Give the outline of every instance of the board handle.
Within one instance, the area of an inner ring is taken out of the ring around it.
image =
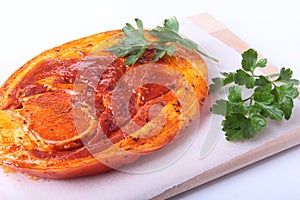
[[[216,19],[207,13],[201,13],[201,14],[190,16],[189,19],[199,27],[212,36],[223,42],[225,44],[232,48],[236,51],[241,54],[242,53],[250,48],[250,46],[239,37],[222,24]],[[265,74],[270,74],[279,73],[279,69],[274,65],[272,63],[268,62],[266,67],[259,69]],[[259,59],[263,58],[263,57],[260,53],[259,55]],[[298,86],[298,90],[300,94],[300,87],[300,86]],[[300,99],[300,95],[298,97],[299,101]]]
[[[207,13],[203,13],[189,17],[190,21],[191,20],[198,26],[206,32],[212,36],[216,38],[232,48],[236,51],[241,54],[242,53],[250,48],[250,46],[239,37],[222,24],[216,19]],[[267,66],[268,67],[262,68],[262,72],[266,74],[277,73],[278,73],[278,68],[269,62]],[[262,55],[259,54],[259,57],[262,58]]]

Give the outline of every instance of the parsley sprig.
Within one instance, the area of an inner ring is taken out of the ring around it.
[[[228,84],[234,83],[236,84],[228,89],[228,100],[220,99],[211,107],[211,111],[216,114],[225,116],[225,118],[222,122],[223,130],[225,133],[227,140],[231,140],[248,139],[253,137],[259,133],[267,124],[267,119],[275,120],[290,119],[294,105],[293,99],[297,98],[299,94],[297,87],[294,86],[299,84],[299,80],[292,79],[293,72],[290,69],[282,68],[278,74],[273,74],[265,76],[255,74],[255,69],[266,67],[267,61],[265,58],[258,60],[258,55],[256,51],[252,49],[249,49],[242,54],[242,69],[239,69],[235,72],[221,73],[224,77],[213,78],[213,83],[210,87],[211,92],[215,91]],[[249,89],[252,94],[246,98],[243,98],[243,90]]]
[[[169,19],[165,19],[164,22],[163,27],[159,26],[149,31],[148,34],[157,38],[157,40],[153,41],[148,41],[145,36],[145,33],[142,21],[139,19],[135,19],[136,24],[137,28],[128,23],[122,28],[122,30],[126,37],[118,42],[119,43],[107,49],[118,57],[126,57],[125,65],[130,65],[134,64],[143,54],[147,48],[152,47],[155,51],[155,55],[153,58],[153,62],[155,62],[166,54],[170,56],[172,55],[176,48],[175,43],[182,45],[185,49],[194,50],[204,56],[217,62],[219,61],[215,58],[214,58],[199,50],[199,45],[196,43],[186,38],[184,38],[178,33],[179,29],[179,21],[174,17]]]

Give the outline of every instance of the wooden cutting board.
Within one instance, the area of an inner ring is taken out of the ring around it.
[[[299,127],[280,136],[264,144],[241,155],[219,165],[198,175],[193,178],[167,190],[154,198],[152,199],[165,199],[176,195],[202,185],[223,176],[242,168],[250,165],[257,162],[295,146],[300,144],[300,122]],[[243,41],[236,35],[217,20],[206,12],[201,14],[189,17],[195,24],[210,35],[216,38],[232,48],[239,53],[241,53],[251,47]],[[266,74],[277,73],[279,69],[273,65],[269,63],[266,68],[262,68],[262,72]]]
[[[58,199],[57,195],[59,194],[59,199],[94,199],[98,197],[105,199],[149,199],[165,199],[203,184],[256,162],[294,146],[300,144],[300,101],[297,99],[297,111],[289,122],[275,123],[267,127],[265,132],[252,140],[244,142],[229,142],[225,140],[224,134],[220,131],[220,127],[213,132],[209,132],[212,124],[212,126],[220,125],[220,121],[216,122],[211,119],[215,116],[209,112],[209,101],[204,107],[202,111],[204,117],[200,119],[201,124],[198,131],[190,145],[178,159],[176,154],[176,161],[172,162],[166,166],[152,172],[146,173],[125,173],[121,171],[113,171],[109,173],[79,179],[65,180],[47,180],[31,181],[28,177],[21,174],[7,174],[0,172],[0,199],[7,199],[12,196],[16,199]],[[187,33],[199,42],[204,49],[221,60],[225,64],[225,59],[229,57],[229,65],[235,64],[235,57],[240,63],[239,54],[250,47],[242,41],[229,30],[215,19],[206,13],[190,17],[186,23],[192,26],[187,29],[182,31]],[[201,158],[200,154],[201,144],[209,133],[216,133],[220,136],[216,144],[212,150],[205,158]],[[146,164],[152,164],[159,160],[169,162],[160,152],[153,157],[148,157],[144,160]],[[266,74],[279,71],[275,66],[270,65],[263,70]],[[170,147],[169,152],[173,153],[180,145],[175,144],[175,148]],[[210,35],[209,41],[202,38]],[[200,33],[199,27],[205,31]],[[230,66],[227,70],[233,70]]]

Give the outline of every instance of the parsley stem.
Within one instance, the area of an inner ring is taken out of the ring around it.
[[[250,106],[254,105],[253,104],[253,96],[254,98],[253,94],[250,98]]]
[[[211,56],[210,56],[207,54],[203,52],[198,49],[196,49],[197,52],[202,55],[214,61],[215,62],[219,62],[219,60]]]
[[[277,73],[273,73],[275,74],[268,75],[269,78],[276,77],[277,77],[281,74]]]
[[[248,101],[252,99],[252,96],[249,97],[243,100],[243,102],[244,102]]]

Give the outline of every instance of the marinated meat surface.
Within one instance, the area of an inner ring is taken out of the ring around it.
[[[125,36],[119,31],[109,31],[73,41],[46,51],[29,61],[12,75],[0,89],[0,163],[17,170],[41,177],[50,178],[71,178],[105,172],[134,161],[142,155],[150,153],[164,147],[180,134],[185,134],[181,130],[190,124],[199,112],[208,93],[206,80],[207,70],[205,63],[197,53],[178,47],[173,56],[165,56],[156,63],[152,63],[153,49],[148,49],[135,65],[125,66],[123,58],[117,58],[105,49]]]

